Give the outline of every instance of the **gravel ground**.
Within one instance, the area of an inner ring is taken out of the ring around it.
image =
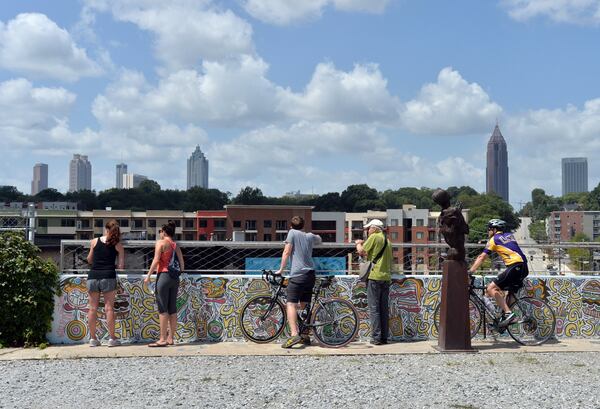
[[[397,408],[401,407],[422,408],[600,408],[600,354],[590,353],[509,354],[339,356],[259,357],[191,357],[18,361],[0,362],[0,408],[144,408],[148,407],[291,408],[296,407],[319,408]]]

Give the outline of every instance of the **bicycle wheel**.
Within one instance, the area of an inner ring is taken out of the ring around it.
[[[353,340],[358,332],[359,322],[358,314],[353,304],[346,300],[340,299],[326,299],[319,301],[313,313],[310,323],[315,337],[319,344],[325,347],[339,348],[345,346]]]
[[[542,300],[530,297],[526,297],[517,300],[510,305],[511,309],[515,314],[516,318],[514,322],[508,325],[507,329],[511,337],[520,344],[525,345],[539,345],[545,342],[554,335],[556,321],[554,312],[548,304]]]
[[[281,334],[284,329],[286,320],[286,314],[284,306],[279,299],[273,301],[272,297],[266,296],[258,296],[251,299],[243,306],[239,319],[240,326],[245,337],[250,340],[257,343],[267,343],[275,339]]]
[[[470,333],[471,339],[477,334],[479,330],[481,325],[482,319],[481,311],[478,305],[477,301],[474,300],[473,296],[469,296],[469,309],[470,329]],[[438,335],[439,335],[439,326],[440,318],[441,302],[436,308],[434,315],[434,326]]]

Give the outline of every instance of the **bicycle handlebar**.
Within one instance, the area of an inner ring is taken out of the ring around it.
[[[263,280],[264,280],[275,286],[280,286],[284,283],[284,279],[283,275],[273,273],[273,271],[271,270],[267,270],[263,269],[262,272],[262,276]]]

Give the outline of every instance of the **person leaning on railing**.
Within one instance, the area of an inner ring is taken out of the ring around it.
[[[92,265],[88,273],[87,283],[89,307],[88,316],[88,322],[90,337],[89,343],[91,347],[101,346],[96,334],[97,313],[99,304],[100,294],[104,296],[105,312],[109,334],[108,347],[119,346],[120,342],[115,335],[115,322],[114,303],[117,284],[115,262],[118,255],[118,269],[124,269],[124,249],[120,239],[120,228],[116,220],[110,220],[105,224],[104,235],[91,241],[87,262]]]
[[[368,237],[366,241],[360,240],[356,240],[356,250],[361,257],[366,257],[370,262],[379,257],[370,272],[367,283],[367,296],[371,329],[371,338],[370,343],[374,345],[388,344],[389,324],[389,290],[391,282],[391,270],[392,250],[391,246],[384,233],[384,225],[382,221],[378,219],[373,219],[363,227],[368,230]]]

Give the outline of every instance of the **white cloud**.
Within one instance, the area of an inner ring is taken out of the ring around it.
[[[211,5],[209,1],[197,0],[172,0],[168,1],[140,0],[130,0],[119,2],[111,2],[104,0],[86,0],[87,10],[110,11],[116,20],[133,23],[141,29],[149,31],[156,35],[155,49],[157,57],[171,70],[195,67],[200,65],[201,60],[219,60],[242,54],[253,54],[252,26],[229,10],[221,10]]]
[[[255,18],[261,21],[277,25],[286,25],[319,18],[327,6],[331,5],[339,10],[374,13],[382,13],[390,0],[304,0],[300,1],[294,0],[242,0],[242,4],[246,11]]]
[[[293,117],[301,119],[316,120],[358,122],[396,122],[399,114],[400,104],[398,99],[390,95],[387,86],[387,81],[381,73],[377,65],[373,64],[361,65],[357,64],[351,72],[345,72],[337,70],[332,63],[318,64],[310,81],[303,93],[299,94],[288,93],[287,97],[283,99],[283,110]]]
[[[591,24],[596,25],[600,24],[600,0],[502,0],[502,4],[507,8],[510,16],[514,19],[520,21],[524,21],[539,16],[545,16],[556,22],[582,24]]]
[[[37,78],[51,78],[69,82],[76,81],[82,77],[102,75],[102,69],[98,64],[89,58],[85,49],[77,46],[68,31],[61,28],[43,14],[33,13],[20,14],[5,24],[0,21],[0,67]]]
[[[469,134],[486,131],[495,120],[502,112],[502,108],[490,99],[487,93],[476,83],[469,83],[463,79],[459,72],[447,67],[440,71],[437,82],[424,85],[418,96],[407,103],[404,111],[401,116],[403,126],[415,134],[438,134],[442,135]]]

